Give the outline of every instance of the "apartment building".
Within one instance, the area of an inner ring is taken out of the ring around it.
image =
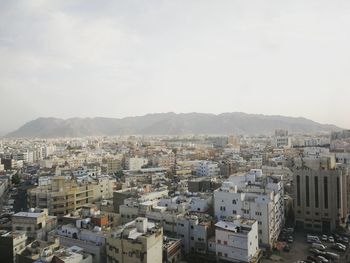
[[[277,240],[284,223],[284,203],[283,198],[284,194],[282,176],[264,176],[261,169],[253,169],[247,174],[231,176],[228,181],[223,183],[221,187],[214,191],[214,213],[217,220],[223,220],[232,216],[238,215],[247,219],[253,219],[258,221],[258,231],[259,245],[262,247],[272,247]]]
[[[48,209],[36,209],[32,208],[27,212],[18,212],[12,216],[12,231],[25,231],[29,241],[37,239],[42,240],[47,240],[47,234],[57,226],[57,220],[56,216],[48,216]]]
[[[213,177],[219,175],[220,169],[218,163],[206,161],[203,161],[199,162],[197,167],[196,170],[196,175],[199,176],[209,176]]]
[[[163,243],[163,232],[162,228],[153,223],[149,222],[147,218],[139,217],[127,224],[111,234],[107,239],[107,263],[162,263]]]
[[[25,248],[27,239],[25,232],[21,231],[17,231],[9,232],[4,230],[0,230],[0,240],[1,262],[17,262],[16,259],[16,254],[20,251]]]
[[[51,184],[30,189],[27,191],[28,205],[29,207],[48,208],[49,215],[54,215],[60,218],[65,215],[79,208],[100,198],[100,195],[96,196],[96,193],[99,193],[98,184],[94,183],[89,183],[79,184],[73,180],[68,180],[63,176],[54,176],[51,180]]]
[[[215,232],[215,239],[216,255],[218,259],[231,262],[253,262],[253,259],[258,257],[259,252],[258,231],[258,224],[256,220],[244,219],[238,218],[231,217],[233,218],[228,218],[224,221],[220,221],[215,224],[216,229]]]

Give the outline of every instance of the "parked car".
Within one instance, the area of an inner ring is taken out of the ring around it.
[[[345,249],[344,246],[337,245],[340,243],[336,243],[331,247],[334,249],[338,251],[345,252],[346,251],[346,247]]]
[[[329,260],[322,256],[317,256],[317,258],[316,258],[318,262],[327,263],[329,262]]]
[[[321,251],[325,251],[326,250],[326,246],[325,246],[322,244],[316,243],[312,243],[311,247],[317,249]]]
[[[290,251],[290,249],[289,245],[285,245],[287,246],[284,246],[283,251],[288,252]]]
[[[331,252],[326,252],[326,257],[329,259],[338,260],[340,257],[338,254]]]
[[[327,241],[328,239],[327,235],[322,235],[321,238],[322,241]]]
[[[328,242],[332,243],[336,242],[335,241],[333,236],[329,236],[328,238]]]
[[[309,251],[311,253],[315,255],[316,255],[320,254],[320,250],[319,250],[315,248],[310,248]]]

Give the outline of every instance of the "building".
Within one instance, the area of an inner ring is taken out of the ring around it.
[[[164,236],[163,243],[163,263],[176,263],[181,262],[181,239],[171,238]]]
[[[345,222],[347,211],[348,202],[347,195],[347,176],[345,176],[341,170],[331,169],[333,170],[320,170],[298,169],[294,171],[294,205],[296,225],[297,228],[305,229],[325,233],[327,233],[335,230],[338,225]]]
[[[279,129],[280,130],[275,130],[274,142],[274,146],[277,148],[287,147],[291,147],[291,139],[288,135],[288,131],[287,130]]]
[[[126,169],[129,170],[135,171],[140,170],[144,166],[148,164],[148,159],[145,158],[134,157],[126,159]]]
[[[110,157],[106,159],[107,165],[107,174],[113,174],[122,169],[122,159],[120,158],[114,157]]]
[[[16,254],[20,251],[25,248],[27,239],[25,232],[21,232],[17,231],[10,232],[2,230],[0,230],[0,240],[1,262],[17,262],[16,259]]]
[[[100,193],[97,197],[96,195],[100,192],[95,188],[99,188],[99,185],[95,183],[85,183],[79,184],[72,180],[68,180],[63,176],[54,176],[51,180],[51,184],[44,186],[39,186],[35,188],[30,189],[27,191],[28,205],[29,207],[48,208],[49,215],[54,215],[60,218],[65,215],[79,208],[100,198]]]
[[[247,174],[232,176],[218,189],[214,191],[214,213],[217,220],[224,220],[233,216],[240,215],[242,218],[258,220],[258,229],[259,245],[262,247],[272,247],[277,240],[284,223],[284,203],[283,199],[284,195],[282,176],[266,176],[262,174],[262,170],[258,169],[253,169]]]
[[[52,242],[50,241],[35,240],[27,245],[25,248],[19,251],[16,256],[17,263],[24,263],[35,262],[39,260],[41,260],[44,262],[49,262],[52,258],[54,251],[60,249],[60,244],[58,239],[54,239]]]
[[[28,238],[28,240],[32,240],[36,239],[43,240],[47,240],[47,233],[54,229],[57,225],[57,220],[56,216],[48,216],[48,209],[36,209],[32,208],[27,212],[18,212],[12,216],[12,231],[25,231]]]
[[[153,223],[148,222],[147,218],[138,217],[133,221],[127,224],[115,232],[112,233],[110,237],[107,238],[107,263],[113,263],[117,262],[122,263],[162,263],[163,245],[163,232],[161,227],[159,227]]]
[[[216,255],[219,260],[223,260],[233,262],[254,262],[254,259],[258,257],[259,252],[258,231],[258,224],[256,220],[243,219],[237,218],[233,218],[231,219],[227,219],[224,221],[220,221],[215,224],[216,228],[215,233],[215,239]]]
[[[200,161],[198,165],[196,171],[196,175],[199,176],[209,176],[213,177],[219,175],[220,169],[218,165],[218,163],[206,161]]]

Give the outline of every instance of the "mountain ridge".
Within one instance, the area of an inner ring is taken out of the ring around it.
[[[76,117],[65,119],[50,117],[40,117],[26,123],[16,130],[5,135],[5,137],[16,138],[31,138],[35,137],[42,138],[73,137],[98,136],[107,135],[111,136],[116,135],[174,135],[197,134],[219,135],[238,134],[271,134],[276,129],[288,129],[291,133],[312,132],[328,132],[342,129],[334,125],[328,124],[321,124],[309,119],[302,117],[290,117],[278,115],[249,114],[241,112],[227,112],[219,114],[190,112],[192,113],[180,113],[169,112],[165,113],[153,113],[140,116],[136,116],[121,118],[97,117],[89,118],[82,118]]]

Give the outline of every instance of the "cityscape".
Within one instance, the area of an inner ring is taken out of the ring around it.
[[[125,1],[1,0],[0,8],[0,263],[333,263],[350,263],[350,74],[350,34],[350,2],[341,0],[215,1],[178,0]]]

